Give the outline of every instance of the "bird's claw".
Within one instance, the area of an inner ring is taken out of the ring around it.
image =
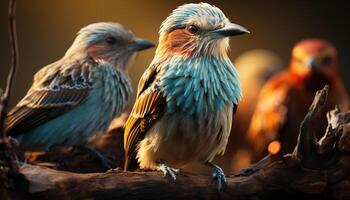
[[[225,175],[223,171],[218,165],[212,164],[211,163],[212,169],[212,176],[213,180],[215,180],[217,184],[217,190],[220,191],[222,190],[223,185],[226,185],[227,184],[227,180]]]
[[[165,176],[169,175],[171,179],[175,182],[176,180],[176,176],[179,172],[179,169],[174,168],[170,167],[163,163],[160,163],[159,165],[159,169],[163,172],[164,176]]]

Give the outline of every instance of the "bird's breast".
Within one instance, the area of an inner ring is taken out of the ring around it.
[[[156,162],[160,160],[172,166],[179,167],[187,164],[199,162],[203,163],[214,158],[215,155],[223,153],[225,150],[231,128],[232,118],[232,107],[226,104],[221,112],[215,112],[208,116],[203,123],[200,123],[192,116],[187,115],[181,111],[170,114],[163,115],[147,133],[144,139],[140,142],[139,146],[138,157],[141,168],[149,168],[154,169],[156,166]]]
[[[101,97],[103,100],[104,108],[106,108],[106,114],[109,113],[112,118],[119,116],[123,112],[126,107],[132,91],[130,82],[128,78],[124,74],[124,73],[114,68],[107,68],[102,71],[102,75],[103,79],[101,81],[101,91],[102,89]]]
[[[237,72],[229,60],[219,61],[216,59],[208,59],[211,61],[204,61],[201,58],[199,61],[183,62],[176,61],[177,64],[172,64],[168,67],[165,63],[163,74],[159,83],[163,95],[166,99],[167,104],[166,108],[166,112],[171,113],[178,111],[181,111],[190,115],[205,116],[209,115],[213,112],[220,111],[228,104],[232,107],[238,103],[242,95]]]

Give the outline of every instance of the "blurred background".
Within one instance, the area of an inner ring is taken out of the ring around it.
[[[325,1],[309,0],[305,1],[279,0],[262,1],[258,0],[235,1],[229,0],[221,0],[219,1],[205,1],[219,7],[232,22],[242,25],[251,31],[251,34],[231,39],[231,47],[230,58],[239,68],[240,73],[248,74],[261,73],[267,67],[278,69],[288,65],[291,49],[296,42],[304,38],[317,37],[328,39],[337,46],[340,63],[341,76],[348,90],[350,89],[350,38],[350,16],[348,3],[344,1]],[[201,1],[159,0],[139,1],[131,0],[127,1],[101,0],[19,0],[17,4],[17,26],[20,57],[20,64],[15,82],[13,96],[11,100],[11,105],[16,104],[24,95],[31,84],[34,73],[42,67],[61,58],[73,41],[76,33],[79,29],[91,23],[103,21],[115,21],[121,23],[133,31],[137,36],[145,38],[157,43],[159,26],[172,10],[181,4]],[[4,88],[10,63],[7,16],[8,2],[3,0],[0,4],[0,87]],[[139,79],[145,69],[152,60],[155,48],[140,53],[129,72],[135,91]],[[254,93],[259,91],[261,84],[261,80],[256,80],[252,77],[248,82],[244,82],[244,87],[250,89],[254,94],[243,94],[250,100],[255,99]],[[255,73],[252,66],[263,65]],[[248,109],[253,109],[252,104],[248,104]],[[242,102],[242,109],[246,103]]]
[[[156,43],[158,36],[158,28],[161,23],[174,8],[184,3],[198,1],[185,1],[175,0],[171,1],[157,0],[144,1],[86,0],[53,0],[49,1],[43,0],[18,0],[17,5],[17,24],[20,54],[20,68],[16,78],[14,95],[12,99],[12,105],[22,98],[31,83],[33,74],[41,67],[60,58],[71,44],[77,31],[82,27],[90,23],[104,21],[117,21],[128,27],[138,36],[147,38]],[[251,31],[250,35],[232,38],[230,57],[233,61],[241,54],[249,50],[260,48],[267,49],[277,53],[282,58],[283,62],[287,64],[292,46],[300,39],[308,37],[325,37],[335,44],[339,52],[341,71],[342,77],[349,89],[350,85],[350,64],[350,16],[348,3],[344,1],[322,1],[312,0],[302,1],[286,0],[282,1],[276,0],[263,1],[257,0],[236,1],[228,0],[219,1],[206,1],[221,8],[231,21],[243,25]],[[10,62],[7,22],[8,2],[3,0],[0,4],[0,85],[3,89]],[[153,58],[155,48],[140,53],[130,72],[131,78],[135,88],[138,81],[144,70]]]

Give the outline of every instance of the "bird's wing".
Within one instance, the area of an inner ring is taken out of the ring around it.
[[[85,100],[92,89],[94,76],[93,67],[98,64],[92,60],[88,60],[83,63],[75,63],[67,65],[60,62],[55,63],[45,67],[38,72],[34,77],[33,84],[26,95],[8,114],[6,120],[6,130],[9,135],[15,137],[32,129],[68,111],[82,103]]]
[[[247,135],[250,142],[253,143],[254,147],[258,149],[262,149],[266,144],[277,136],[281,128],[285,124],[287,115],[287,107],[290,88],[288,81],[283,78],[285,76],[276,76],[267,82],[261,91],[258,98],[256,107],[251,120]]]
[[[139,97],[142,92],[143,92],[153,84],[151,83],[154,83],[156,78],[159,71],[158,70],[159,64],[153,64],[146,70],[140,79],[137,90],[137,98]]]
[[[124,141],[125,157],[125,170],[134,170],[138,167],[136,160],[136,151],[138,143],[143,139],[145,134],[161,115],[163,111],[166,104],[166,100],[165,100],[156,84],[157,75],[158,71],[156,66],[150,66],[144,74],[139,82],[137,98],[134,105],[133,109],[125,125]]]

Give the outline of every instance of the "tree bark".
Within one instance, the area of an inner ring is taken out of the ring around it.
[[[33,165],[24,165],[19,169],[28,182],[28,196],[37,199],[166,199],[297,199],[350,199],[350,123],[350,113],[341,113],[337,108],[327,114],[329,125],[323,137],[318,141],[315,137],[314,127],[318,125],[318,120],[327,98],[328,86],[318,92],[301,126],[297,145],[293,153],[286,155],[282,158],[275,158],[268,156],[257,163],[243,170],[241,174],[228,176],[227,186],[219,193],[215,188],[214,183],[209,176],[186,173],[180,173],[175,183],[168,178],[163,176],[160,172],[127,172],[116,170],[104,173],[89,173],[85,174],[61,171]]]

